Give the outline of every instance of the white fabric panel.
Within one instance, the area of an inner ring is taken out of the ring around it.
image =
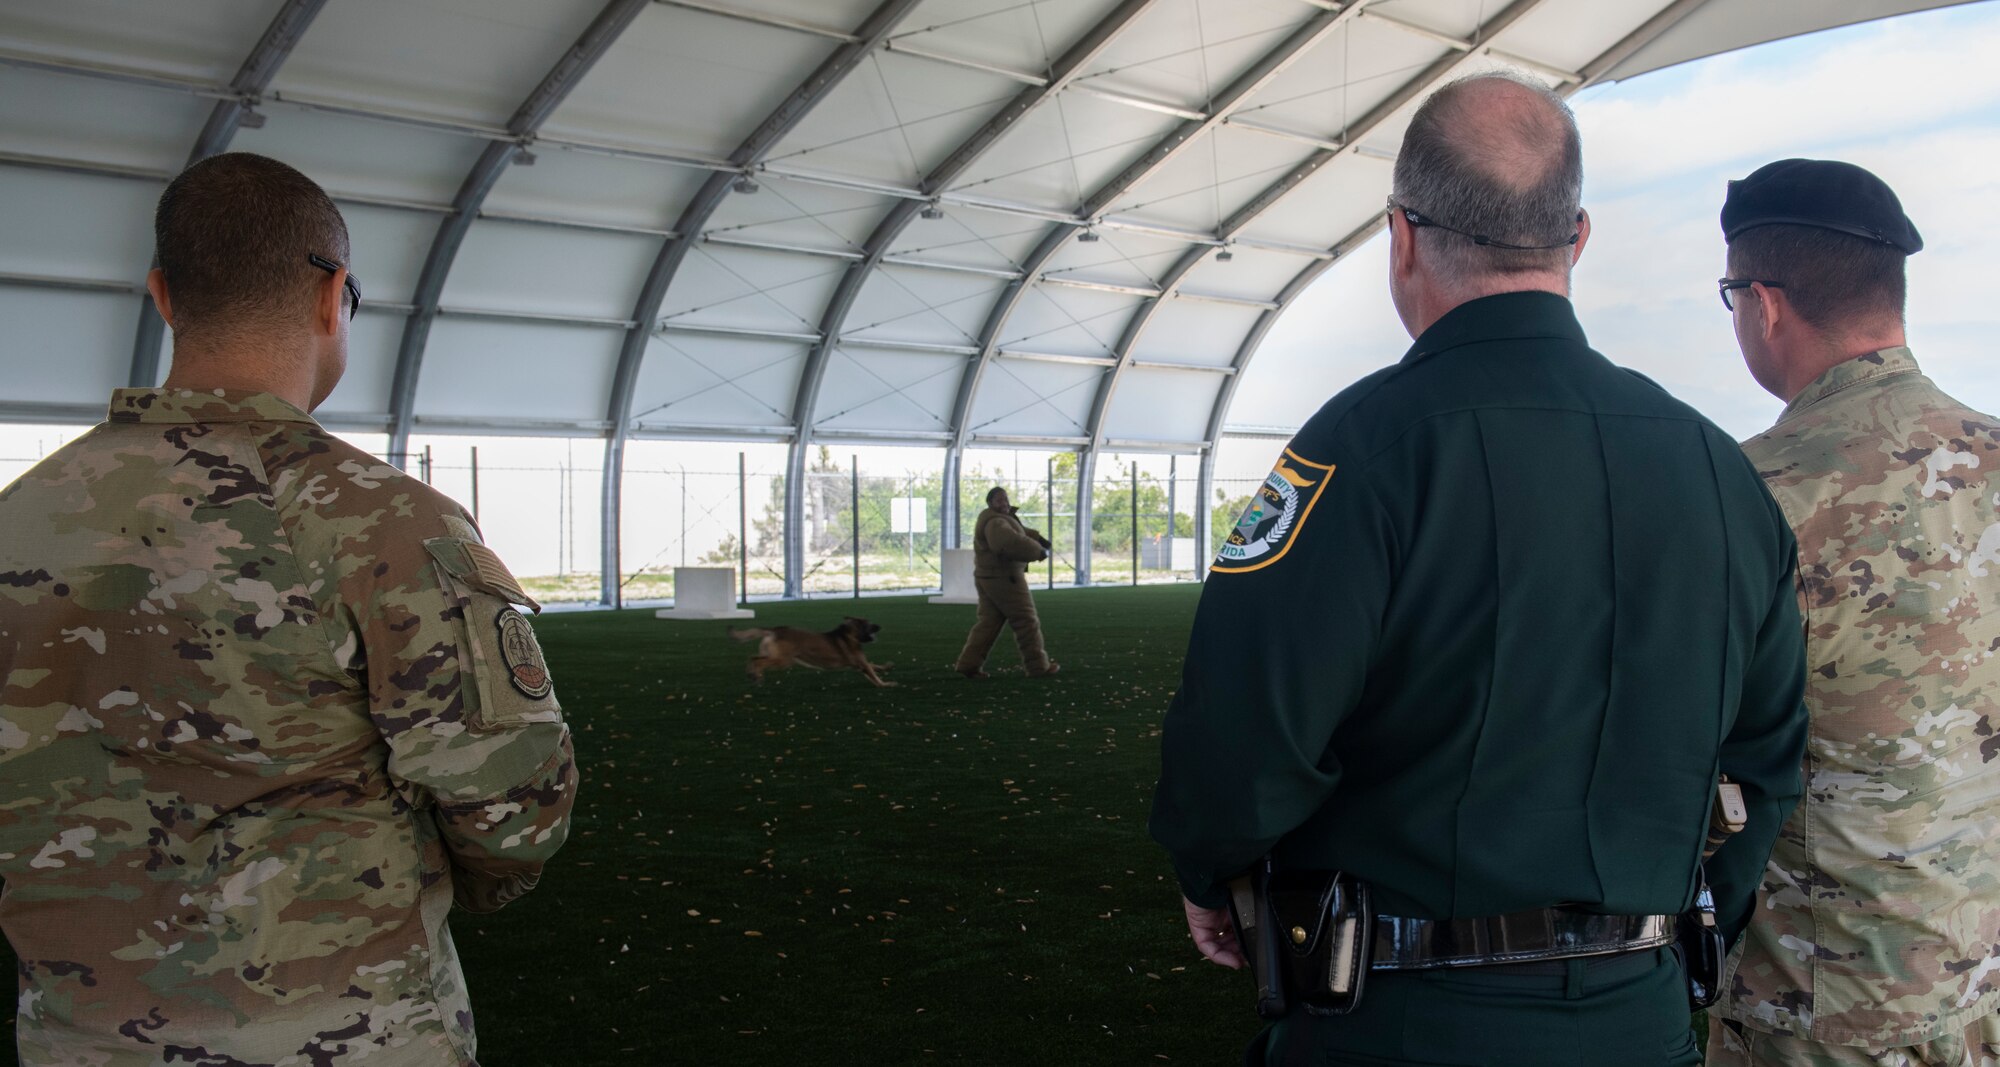
[[[1067,0],[1061,3],[1022,4],[1015,0],[929,0],[897,36],[896,42],[1022,72],[1045,72],[1071,43],[1080,38],[1115,7],[1115,0]]]
[[[347,368],[340,382],[318,412],[324,419],[331,416],[385,418],[388,410],[396,357],[406,318],[401,314],[371,312],[365,309],[350,322]],[[436,372],[434,367],[427,367],[426,379]]]
[[[768,158],[770,162],[912,187],[1019,90],[1019,84],[997,75],[947,66],[928,60],[877,51],[838,86],[823,104],[809,113]]]
[[[1813,31],[1910,12],[1952,6],[1967,0],[1717,0],[1704,6],[1613,69],[1607,77],[1616,81],[1705,56]]]
[[[1244,119],[1286,129],[1332,137],[1394,94],[1410,78],[1448,51],[1443,45],[1363,15],[1344,24],[1307,55],[1277,76],[1236,115]],[[1379,5],[1384,15],[1462,36],[1470,32],[1478,4],[1451,0],[1450,5],[1434,4],[1430,7],[1451,6],[1462,10],[1462,19],[1436,20],[1403,2]]]
[[[1394,2],[1380,5],[1381,13],[1464,39],[1470,38],[1480,26],[1482,18],[1496,10],[1494,5],[1481,3],[1481,0],[1394,0]]]
[[[486,210],[557,217],[601,223],[671,229],[683,207],[706,178],[709,172],[538,145],[534,165],[512,165],[505,170],[483,204]]]
[[[432,324],[415,405],[416,416],[485,417],[513,419],[602,421],[623,330],[514,321],[489,321],[441,316]]]
[[[448,205],[484,147],[485,140],[294,109],[273,108],[265,128],[239,130],[231,148],[271,156],[294,166],[336,195],[346,193]]]
[[[892,201],[876,194],[788,181],[777,175],[759,175],[760,190],[753,193],[734,193],[724,198],[705,231],[758,241],[794,244],[805,247],[858,251]]]
[[[1107,210],[1167,226],[1204,231],[1217,231],[1224,219],[1314,152],[1314,148],[1297,142],[1224,126],[1215,129],[1111,205]]]
[[[1285,197],[1245,228],[1242,236],[1326,249],[1384,211],[1393,176],[1393,163],[1365,156],[1351,156],[1321,169],[1289,192]]]
[[[600,0],[481,0],[448,4],[424,4],[398,0],[342,0],[324,6],[272,83],[280,93],[420,111],[425,115],[502,125],[598,13]]]
[[[1091,79],[1094,84],[1196,109],[1281,43],[1293,30],[1320,12],[1295,0],[1165,0],[1107,49],[1093,70],[1106,73]]]
[[[846,321],[843,336],[957,345],[975,345],[978,332],[1005,284],[1000,278],[889,266],[873,272],[860,291]]]
[[[841,347],[832,352],[830,372],[821,390],[812,423],[823,428],[937,431],[947,429],[965,357]]]
[[[1191,292],[1271,301],[1312,261],[1300,256],[1239,248],[1232,249],[1232,260],[1220,263],[1212,253],[1183,280],[1182,288]]]
[[[1098,231],[1099,240],[1092,243],[1071,238],[1059,248],[1044,267],[1042,274],[1140,287],[1155,287],[1189,247],[1180,242],[1129,231],[1106,228]]]
[[[660,245],[658,238],[574,230],[483,219],[472,224],[454,262],[441,297],[443,305],[623,319],[630,315],[639,288]]]
[[[793,397],[807,351],[806,345],[756,339],[682,334],[651,337],[635,391],[632,414],[641,433],[649,426],[697,425],[769,427],[790,425]]]
[[[1088,417],[1098,384],[1108,370],[1098,367],[996,359],[986,370],[969,417],[973,433],[1065,437],[1081,436],[1088,432]]]
[[[106,405],[112,390],[127,384],[138,303],[129,295],[0,286],[0,323],[8,324],[0,333],[0,367],[5,367],[5,384],[0,393],[6,400]]]
[[[545,134],[640,144],[715,158],[727,157],[837,45],[829,40],[691,10],[655,5],[644,9],[544,126]]]
[[[1059,354],[1095,356],[1112,354],[1121,331],[1140,303],[1139,297],[1037,284],[1023,295],[1012,316],[1000,327],[1000,347]]]
[[[740,0],[730,0],[729,6],[734,9],[793,20],[813,25],[850,31],[861,25],[880,0]]]
[[[662,305],[662,320],[676,323],[815,333],[820,315],[849,262],[843,260],[738,248],[712,243],[700,243],[691,248]]]
[[[0,272],[92,280],[143,282],[153,251],[152,216],[161,188],[154,183],[0,167]]]
[[[353,272],[363,295],[364,305],[371,301],[407,303],[414,292],[424,262],[442,216],[437,214],[349,204],[338,205],[348,228]]]
[[[175,172],[181,168],[211,109],[212,100],[63,75],[0,67],[0,120],[6,132],[4,147],[6,151]]]
[[[1136,109],[1084,94],[1066,92],[1013,124],[997,149],[986,154],[950,187],[955,191],[1069,211],[1180,122],[1172,116]]]
[[[1224,377],[1217,375],[1177,371],[1129,369],[1119,379],[1117,390],[1105,415],[1104,436],[1108,439],[1126,439],[1182,442],[1203,440],[1207,433],[1207,424]]]
[[[1606,51],[1642,24],[1653,13],[1635,10],[1624,5],[1598,3],[1591,0],[1547,0],[1515,23],[1499,40],[1499,48],[1565,70],[1576,71]],[[1810,6],[1820,8],[1828,5],[1816,2]]]
[[[280,7],[278,0],[175,0],[171,3],[132,3],[119,0],[46,0],[0,5],[0,48],[54,54],[96,62],[170,72],[175,75],[213,83],[230,81]]]
[[[1173,299],[1162,302],[1133,347],[1133,358],[1222,367],[1232,364],[1243,340],[1262,312],[1258,309]]]
[[[1000,269],[1017,269],[1050,227],[1045,222],[950,204],[939,205],[944,217],[935,220],[913,219],[891,247],[892,255],[910,255],[925,259]]]

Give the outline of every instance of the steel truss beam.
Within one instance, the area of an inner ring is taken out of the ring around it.
[[[1206,436],[1211,446],[1201,460],[1197,493],[1204,503],[1212,498],[1215,453],[1224,435],[1268,439],[1289,439],[1290,435],[1276,428],[1258,427],[1229,428],[1224,422],[1237,388],[1257,351],[1284,310],[1336,261],[1374,236],[1386,221],[1379,214],[1338,242],[1327,259],[1309,264],[1287,284],[1275,301],[1275,307],[1261,315],[1248,333],[1231,365],[1235,372],[1223,382],[1211,411]],[[1710,0],[1675,0],[1577,73],[1577,77],[1554,90],[1565,97],[1595,83],[1618,64],[1700,8]],[[1196,509],[1197,559],[1205,575],[1207,546],[1212,542],[1207,506]],[[1289,178],[1259,199],[1260,211],[1299,182]],[[1482,31],[1482,39],[1492,35]]]
[[[737,174],[748,173],[814,108],[821,103],[888,38],[895,26],[920,0],[883,0],[859,29],[844,42],[743,141],[729,159],[731,171],[714,172],[688,202],[674,228],[680,237],[664,242],[638,295],[632,320],[641,323],[655,323],[668,290],[694,243],[702,238],[705,226],[728,194]],[[603,480],[603,537],[601,603],[615,606],[622,603],[619,532],[622,503],[622,466],[624,445],[632,426],[632,401],[652,330],[635,328],[627,332],[613,380],[607,415],[611,424]],[[796,585],[800,569],[787,566],[787,587]],[[811,340],[817,345],[824,330]]]
[[[406,321],[398,351],[390,397],[390,456],[407,453],[424,353],[444,286],[457,254],[491,190],[509,166],[522,156],[524,139],[531,137],[646,6],[649,0],[610,0],[511,116],[503,139],[490,140],[454,197],[451,213],[442,220],[427,256],[412,301],[417,309]]]
[[[927,199],[939,195],[1000,141],[1019,121],[1067,88],[1123,32],[1160,0],[1123,0],[1053,63],[1045,82],[1026,86],[925,176],[918,191]],[[786,595],[799,595],[804,567],[802,535],[804,468],[812,439],[814,410],[833,346],[824,340],[809,353],[793,404],[793,422],[799,429],[788,458],[786,488]],[[825,340],[839,337],[859,292],[911,221],[918,216],[925,200],[904,200],[896,204],[864,243],[862,258],[849,264],[829,301],[818,330]],[[959,523],[956,484],[951,475],[958,467],[950,456],[940,518],[944,545],[955,546]],[[1018,291],[1026,277],[1039,269],[1039,262],[1008,281],[1008,292]],[[990,349],[991,337],[981,335],[980,350]],[[949,425],[962,435],[962,422],[955,420]],[[962,448],[962,437],[952,442],[951,449]]]
[[[326,0],[286,0],[227,88],[236,97],[218,99],[188,158],[189,165],[226,150],[253,101],[261,95],[323,6]],[[149,295],[142,295],[127,385],[136,388],[150,387],[159,380],[160,361],[166,326]]]

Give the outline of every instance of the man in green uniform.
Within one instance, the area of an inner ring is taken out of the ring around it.
[[[167,188],[155,217],[160,265],[148,285],[176,340],[167,386],[114,392],[107,420],[0,491],[0,924],[20,960],[18,1047],[24,1065],[473,1065],[473,1016],[446,919],[451,907],[490,912],[529,890],[564,838],[577,782],[569,736],[530,625],[515,605],[534,607],[452,501],[326,433],[307,413],[331,392],[345,365],[349,321],[359,303],[343,219],[320,188],[288,165],[236,153],[194,164]]]
[[[2000,815],[2000,658],[2000,422],[1947,396],[1920,371],[1904,337],[1905,259],[1923,246],[1894,193],[1875,175],[1847,163],[1793,159],[1771,164],[1730,185],[1722,216],[1729,274],[1720,282],[1746,362],[1758,382],[1788,405],[1775,426],[1744,445],[1797,534],[1799,603],[1806,620],[1807,792],[1775,846],[1752,922],[1735,956],[1710,1035],[1709,1063],[1731,1067],[1992,1066],[2000,1062]]]
[[[1397,160],[1389,221],[1392,298],[1415,342],[1402,359],[1338,394],[1301,429],[1219,555],[1203,592],[1179,690],[1166,717],[1151,832],[1171,853],[1196,946],[1217,963],[1241,966],[1224,885],[1269,854],[1280,871],[1340,870],[1370,885],[1376,917],[1362,993],[1351,1014],[1324,1017],[1295,1008],[1257,1039],[1248,1062],[1644,1067],[1698,1063],[1685,980],[1664,919],[1690,907],[1719,773],[1741,785],[1750,821],[1707,865],[1726,937],[1742,929],[1765,856],[1797,794],[1805,724],[1791,535],[1751,466],[1722,431],[1653,384],[1589,349],[1567,298],[1569,268],[1587,241],[1578,135],[1566,105],[1540,85],[1484,74],[1442,88],[1416,114]]]
[[[1039,622],[1026,574],[1028,564],[1046,559],[1049,543],[1045,536],[1020,522],[1004,488],[993,487],[986,496],[987,506],[976,519],[974,538],[975,585],[978,598],[977,618],[953,669],[969,678],[987,678],[983,665],[1003,625],[1011,626],[1027,674],[1038,677],[1056,674],[1061,666],[1050,660],[1044,648]]]

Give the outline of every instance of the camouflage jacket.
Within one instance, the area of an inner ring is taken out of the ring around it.
[[[450,499],[330,436],[302,411],[266,394],[121,389],[104,422],[0,491],[0,926],[21,960],[18,1043],[23,1064],[397,1065],[473,1063],[472,1013],[445,918],[452,904],[489,911],[531,887],[564,838],[576,783],[570,740],[531,629],[511,603],[528,601]]]
[[[1810,734],[1806,758],[1807,793],[1775,845],[1751,925],[1731,959],[1720,1012],[1756,1028],[1836,1044],[1903,1045],[1929,1041],[2000,1008],[2000,740],[1995,731],[2000,679],[2000,423],[1951,399],[1921,373],[1908,349],[1894,347],[1834,366],[1792,401],[1775,427],[1744,445],[1797,532],[1800,606],[1806,629]]]

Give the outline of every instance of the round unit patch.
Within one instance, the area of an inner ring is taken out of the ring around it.
[[[1254,493],[1236,525],[1225,540],[1211,569],[1223,573],[1247,572],[1267,566],[1281,558],[1304,523],[1335,468],[1306,461],[1287,449],[1263,484]]]
[[[552,682],[539,644],[527,619],[516,609],[509,607],[500,612],[496,618],[501,658],[514,687],[526,696],[536,699],[547,697],[552,690]]]

